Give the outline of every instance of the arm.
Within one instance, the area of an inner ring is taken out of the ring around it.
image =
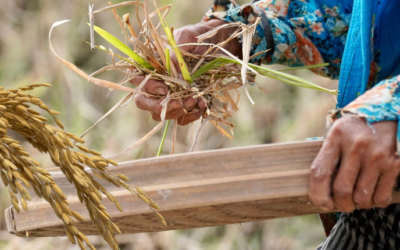
[[[312,165],[310,180],[310,199],[317,205],[326,210],[330,210],[336,207],[341,211],[350,212],[357,208],[387,207],[391,203],[393,190],[397,185],[397,181],[400,171],[400,162],[397,151],[398,135],[396,140],[396,135],[400,113],[400,90],[399,86],[400,76],[380,82],[380,83],[340,111],[341,118],[335,121],[327,136],[322,149]]]

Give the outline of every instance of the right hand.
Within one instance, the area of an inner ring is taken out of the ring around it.
[[[166,117],[166,119],[177,119],[179,125],[186,125],[200,118],[204,113],[206,106],[205,102],[200,98],[195,99],[191,97],[181,100],[173,100],[169,102]],[[197,37],[221,25],[225,24],[225,22],[217,19],[214,19],[209,21],[183,27],[174,32],[174,36],[178,45],[189,43],[197,43]],[[162,103],[162,98],[149,98],[143,95],[135,95],[135,102],[138,108],[152,112],[152,118],[157,121],[161,121],[160,115],[162,110],[161,101]],[[167,95],[169,88],[163,81],[153,80],[149,80],[141,90],[149,94],[163,97]],[[217,44],[227,39],[234,32],[236,28],[229,28],[221,30],[213,37],[205,41],[207,43]],[[223,47],[236,56],[241,56],[241,48],[238,39],[234,39]],[[205,46],[187,45],[179,48],[193,54],[202,54],[208,50],[209,46]],[[137,86],[144,80],[144,76],[136,77],[130,82]],[[172,53],[171,59],[179,73],[180,69],[176,56]],[[187,116],[185,112],[189,113]]]
[[[310,187],[309,194],[311,201],[325,211],[330,211],[336,208],[343,212],[351,212],[357,209],[369,209],[375,207],[385,208],[391,203],[394,187],[397,186],[400,169],[400,160],[397,152],[396,143],[397,121],[386,121],[378,122],[368,125],[364,118],[360,117],[345,116],[337,120],[329,131],[321,149],[318,155],[312,164],[309,182]]]

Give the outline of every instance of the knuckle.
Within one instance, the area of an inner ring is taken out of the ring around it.
[[[359,153],[364,153],[369,145],[370,145],[370,139],[363,136],[357,136],[352,138],[350,137],[348,141],[349,145],[348,146],[348,152],[350,155],[361,154]]]
[[[370,141],[371,141],[369,137],[364,135],[359,135],[355,137],[354,137],[353,141],[354,149],[355,150],[359,151],[364,149],[368,146],[370,145]]]
[[[353,191],[351,187],[349,187],[342,185],[334,184],[333,188],[334,196],[338,198],[346,198],[351,197]]]
[[[348,117],[341,117],[343,118],[336,120],[331,128],[331,132],[335,134],[336,135],[340,135],[344,133],[348,133],[349,131],[349,122],[347,118]]]
[[[342,133],[343,131],[342,124],[339,119],[332,127],[329,132],[329,136],[330,135],[334,137],[340,136]]]
[[[375,149],[375,151],[374,149],[371,157],[373,161],[377,161],[387,158],[387,152],[383,151],[385,150],[379,149]],[[391,167],[390,164],[383,164],[382,167],[386,168],[390,168]]]
[[[322,166],[317,163],[313,163],[311,167],[310,174],[310,178],[312,181],[319,182],[323,180],[324,180],[330,176],[330,175]]]

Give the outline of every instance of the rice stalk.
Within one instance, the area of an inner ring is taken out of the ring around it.
[[[161,154],[162,150],[165,140],[168,130],[170,122],[170,120],[168,120],[166,124],[164,132],[162,138],[158,151],[157,156],[158,158]]]

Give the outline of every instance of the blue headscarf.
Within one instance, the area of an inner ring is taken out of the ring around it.
[[[371,85],[375,84],[379,81],[400,74],[400,6],[400,0],[354,0],[353,12],[345,49],[341,66],[339,85],[339,90],[338,107],[342,108],[366,91]],[[371,65],[375,62],[377,66],[372,73],[370,71]]]

